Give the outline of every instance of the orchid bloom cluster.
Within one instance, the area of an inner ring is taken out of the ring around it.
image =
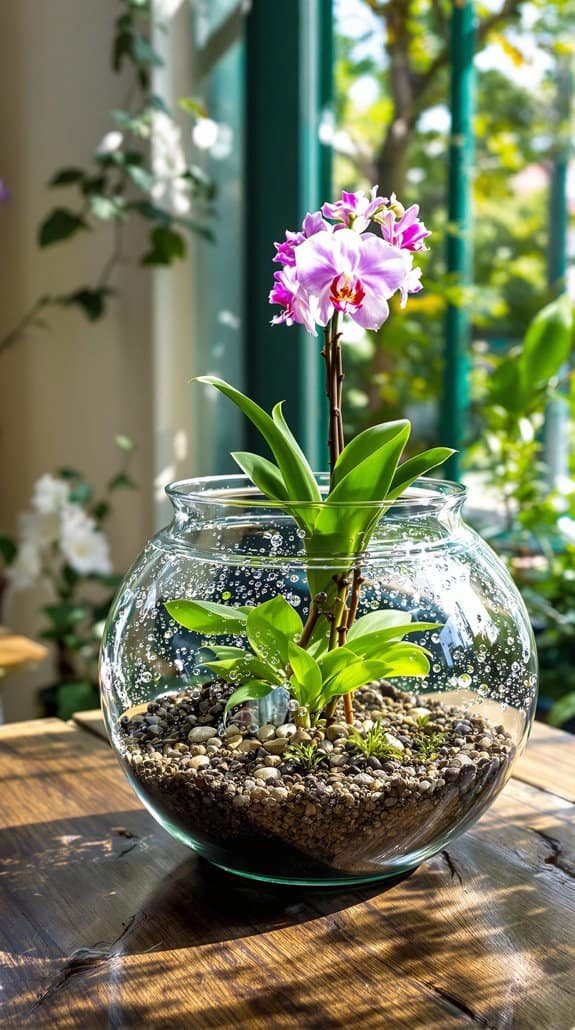
[[[101,574],[106,575],[112,571],[107,538],[81,504],[73,501],[70,484],[64,479],[47,474],[41,477],[34,486],[30,510],[23,512],[20,517],[20,535],[18,551],[14,560],[6,571],[14,589],[27,589],[48,574],[55,575],[55,565],[67,564],[79,575]]]
[[[378,196],[378,187],[374,186],[368,194],[343,192],[341,200],[323,205],[320,211],[306,215],[300,232],[287,231],[285,242],[277,244],[275,260],[284,267],[274,274],[275,283],[269,297],[270,303],[282,305],[283,310],[272,319],[272,324],[303,324],[310,334],[317,335],[316,324],[325,327],[336,312],[346,313],[365,330],[378,330],[389,316],[389,299],[398,291],[404,307],[408,296],[421,290],[421,269],[413,265],[413,254],[427,250],[425,239],[431,234],[419,218],[418,204],[404,209],[393,194],[388,198]]]

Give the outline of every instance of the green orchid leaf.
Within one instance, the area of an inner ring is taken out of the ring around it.
[[[309,652],[291,641],[288,646],[288,653],[289,663],[293,671],[293,675],[290,680],[294,692],[300,704],[313,709],[314,704],[322,692],[322,676],[319,665]]]
[[[374,660],[363,660],[359,659],[352,664],[348,663],[324,684],[322,691],[322,698],[325,704],[329,699],[346,694],[374,680],[380,679],[387,675],[388,663]]]
[[[287,424],[283,411],[284,400],[275,404],[272,410],[272,418],[274,423],[279,429],[283,435],[287,443],[298,457],[304,467],[308,470],[310,478],[315,483],[315,479],[306,457],[297,440]],[[321,494],[316,484],[317,499],[321,500]]]
[[[411,427],[409,420],[397,420],[370,427],[359,434],[344,447],[335,465],[333,475],[333,485],[337,485],[348,473],[352,471],[367,458],[371,456],[396,437],[400,433],[404,433],[407,429],[407,440],[409,436]]]
[[[203,601],[178,599],[164,603],[165,607],[171,617],[181,625],[188,629],[204,634],[213,636],[236,634],[245,634],[246,628],[247,616],[236,608],[212,602]]]
[[[329,493],[326,504],[364,502],[374,501],[379,502],[385,500],[397,466],[410,434],[410,422],[400,423],[393,437],[352,468],[347,473]]]
[[[424,475],[432,469],[439,466],[455,453],[454,449],[443,447],[437,447],[428,450],[407,460],[396,469],[388,495],[388,499],[394,499],[398,497],[418,478]]]
[[[427,651],[419,645],[406,643],[397,643],[385,651],[384,662],[387,670],[382,674],[385,678],[406,677],[424,677],[429,673],[430,665]]]
[[[263,681],[270,682],[275,685],[280,685],[283,680],[282,674],[277,672],[271,665],[244,651],[242,656],[210,662],[204,662],[205,666],[227,681],[239,682],[256,678]]]
[[[330,679],[351,663],[357,663],[358,657],[350,648],[344,646],[342,647],[333,649],[317,659],[324,682]]]
[[[209,643],[207,646],[214,655],[217,660],[236,659],[240,658],[247,654],[244,648],[221,645],[216,645]]]
[[[438,628],[438,624],[424,623],[413,623],[365,634],[348,642],[347,646],[356,654],[364,658],[375,658],[387,661],[390,646],[401,642],[406,634],[416,632],[422,632],[432,629]]]
[[[282,428],[276,424],[271,416],[252,400],[223,380],[213,376],[200,376],[192,380],[213,386],[230,399],[256,427],[267,443],[275,458],[290,496],[295,500],[321,502],[321,496],[313,475],[306,460],[300,457],[299,447],[295,449]]]
[[[267,696],[274,688],[272,684],[256,680],[252,680],[238,688],[230,697],[227,702],[223,714],[227,714],[231,709],[248,701],[254,700],[258,700]]]
[[[254,652],[265,661],[283,669],[288,663],[288,645],[301,635],[303,628],[302,620],[295,610],[281,594],[257,607],[248,612],[246,627],[248,639]]]
[[[273,463],[258,455],[248,452],[232,452],[231,456],[251,481],[265,496],[275,500],[285,501],[289,500],[289,495],[279,469]]]
[[[347,638],[348,642],[362,635],[372,634],[377,631],[405,625],[412,623],[410,613],[404,611],[392,609],[384,609],[370,612],[356,619],[348,631]]]

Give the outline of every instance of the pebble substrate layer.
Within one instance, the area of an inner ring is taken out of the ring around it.
[[[198,697],[188,690],[166,695],[123,716],[119,724],[120,751],[138,791],[162,817],[205,848],[205,853],[216,861],[229,850],[237,865],[257,873],[272,867],[278,875],[303,875],[308,867],[362,876],[388,872],[401,858],[442,840],[454,827],[482,813],[508,773],[516,749],[507,730],[464,708],[401,692],[386,682],[361,688],[354,695],[355,726],[364,735],[377,721],[386,730],[388,744],[398,752],[392,757],[363,757],[349,742],[350,727],[340,721],[316,731],[304,731],[289,723],[245,729],[233,714],[224,725],[223,712],[227,690],[221,682],[205,686]],[[321,763],[308,772],[290,754],[290,743],[308,743],[315,732]],[[278,855],[286,868],[277,870]]]

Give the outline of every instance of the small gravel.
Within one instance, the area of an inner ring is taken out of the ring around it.
[[[363,756],[349,739],[350,726],[338,722],[303,732],[293,723],[262,725],[252,729],[235,716],[224,725],[223,711],[228,688],[220,682],[204,686],[198,699],[189,690],[178,691],[124,714],[118,724],[120,752],[131,778],[150,803],[187,836],[226,848],[250,849],[255,858],[275,850],[285,862],[284,876],[292,875],[294,858],[347,874],[366,875],[379,873],[387,862],[435,842],[462,821],[483,811],[509,772],[516,748],[505,728],[460,707],[402,692],[388,683],[371,684],[354,692],[355,729],[364,736],[379,721],[394,754]],[[299,763],[291,745],[312,742],[317,744],[317,764],[308,770]]]

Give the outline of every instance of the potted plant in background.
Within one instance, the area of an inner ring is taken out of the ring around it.
[[[112,497],[120,489],[135,489],[136,485],[129,472],[129,459],[135,447],[129,438],[119,435],[116,440],[123,457],[120,469],[109,481],[103,497],[96,497],[94,488],[76,469],[66,468],[58,470],[55,475],[45,474],[34,484],[30,508],[21,514],[18,540],[10,542],[6,575],[9,591],[36,590],[40,587],[47,588],[51,599],[39,606],[44,624],[38,636],[52,644],[55,669],[55,683],[39,691],[39,714],[69,719],[75,711],[92,708],[99,704],[97,665],[102,628],[113,597],[123,577],[113,570],[105,525],[112,511]]]
[[[268,446],[270,458],[242,451],[233,455],[243,475],[179,482],[167,489],[175,509],[174,521],[150,543],[125,580],[108,619],[102,647],[101,676],[104,711],[112,742],[134,789],[167,830],[227,870],[277,882],[334,884],[366,881],[410,870],[477,818],[504,783],[527,734],[536,698],[536,657],[526,611],[506,571],[486,545],[461,522],[462,486],[419,478],[442,463],[451,452],[439,447],[402,461],[411,428],[405,419],[373,426],[345,445],[342,418],[344,366],[340,320],[343,315],[372,330],[388,319],[390,298],[398,294],[403,304],[422,287],[414,259],[429,235],[414,206],[405,211],[394,197],[379,197],[375,187],[368,195],[344,193],[341,199],[306,217],[300,232],[288,232],[275,253],[280,265],[269,301],[282,307],[273,323],[303,323],[312,337],[322,328],[328,402],[330,472],[314,474],[286,421],[281,401],[268,413],[229,384],[209,376],[200,380],[225,394],[252,421]]]

